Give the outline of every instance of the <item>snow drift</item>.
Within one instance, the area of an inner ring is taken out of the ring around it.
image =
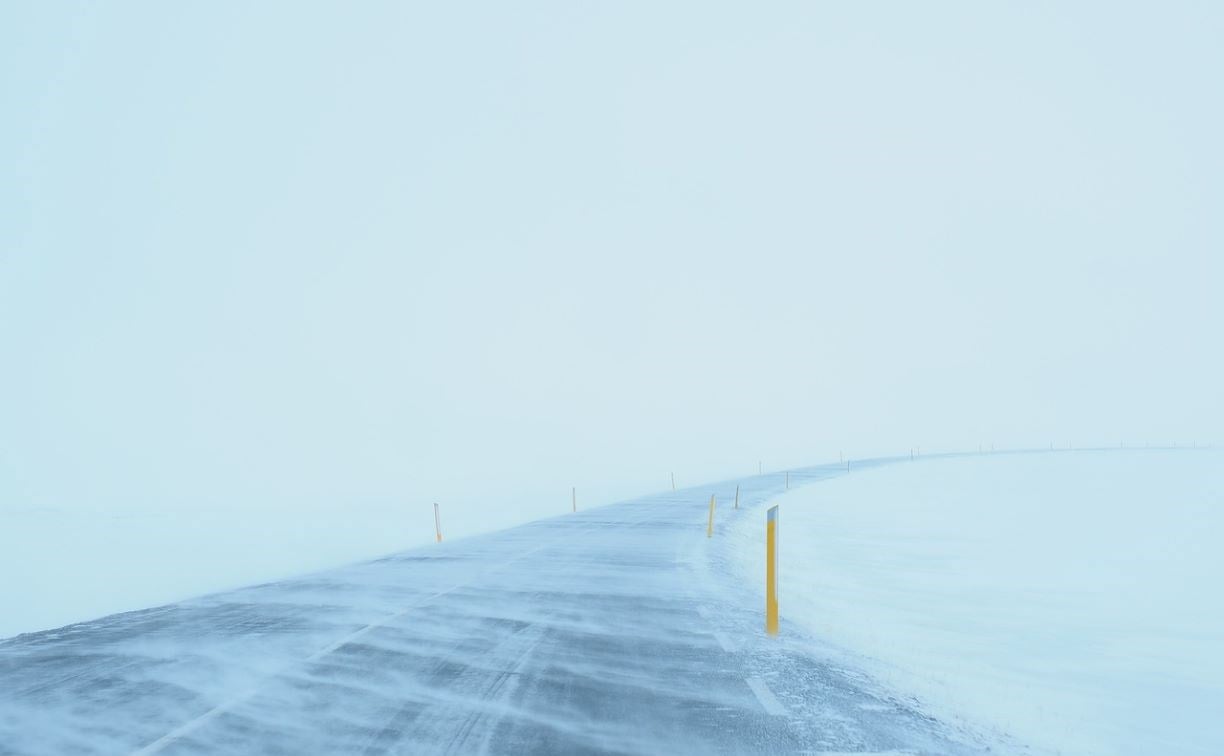
[[[1218,592],[1224,576],[1224,455],[1217,451],[1125,451],[970,456],[885,466],[795,490],[777,499],[781,506],[781,616],[861,656],[873,674],[921,699],[933,712],[991,726],[1039,748],[1084,754],[1224,753],[1224,732],[1215,724],[1224,705],[1224,619]],[[761,581],[760,524],[753,518],[739,523],[740,567],[750,581]]]

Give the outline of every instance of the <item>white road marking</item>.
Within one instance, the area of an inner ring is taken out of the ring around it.
[[[851,752],[847,751],[828,751],[812,752],[812,756],[914,756],[915,752],[910,750],[890,750],[888,751],[862,752],[858,751]]]
[[[253,688],[248,691],[231,699],[200,716],[171,731],[157,740],[134,752],[132,756],[145,756],[159,752],[163,748],[178,739],[190,733],[234,706],[254,695],[257,689]]]
[[[759,677],[750,677],[745,680],[747,684],[753,692],[765,711],[772,716],[782,716],[786,715],[787,711],[784,706],[780,703],[763,679]]]
[[[721,631],[713,631],[713,635],[725,652],[731,653],[735,651],[735,647],[731,640]]]

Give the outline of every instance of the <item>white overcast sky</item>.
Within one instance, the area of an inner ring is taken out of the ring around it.
[[[662,488],[673,469],[682,484],[852,455],[998,446],[1220,441],[1224,262],[1224,13],[1218,3],[119,3],[7,2],[0,21],[0,508],[171,511],[222,504],[259,508],[450,504],[511,518],[552,499],[567,509],[571,484],[592,502]]]

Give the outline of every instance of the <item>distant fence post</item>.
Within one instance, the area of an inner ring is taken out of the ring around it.
[[[707,538],[712,537],[714,523],[715,509],[715,496],[712,493],[709,504],[709,514],[707,530]]]
[[[778,506],[776,505],[767,511],[766,559],[766,632],[771,635],[777,635],[779,627],[778,592]]]
[[[440,543],[443,539],[440,529],[440,520],[439,505],[435,501],[434,506],[435,521],[436,541]]]

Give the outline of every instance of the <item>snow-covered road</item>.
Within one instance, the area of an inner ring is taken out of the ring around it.
[[[986,750],[974,736],[929,718],[831,654],[813,653],[820,645],[784,618],[780,638],[763,635],[760,587],[743,584],[724,530],[743,517],[764,522],[763,502],[784,490],[784,474],[776,473],[676,491],[528,524],[498,533],[414,550],[377,561],[0,641],[0,753],[259,753],[263,754],[489,752],[541,753],[884,752],[958,754]],[[790,472],[790,487],[845,473],[833,465]],[[715,537],[705,537],[709,495],[719,499]],[[741,508],[731,507],[738,484]]]

